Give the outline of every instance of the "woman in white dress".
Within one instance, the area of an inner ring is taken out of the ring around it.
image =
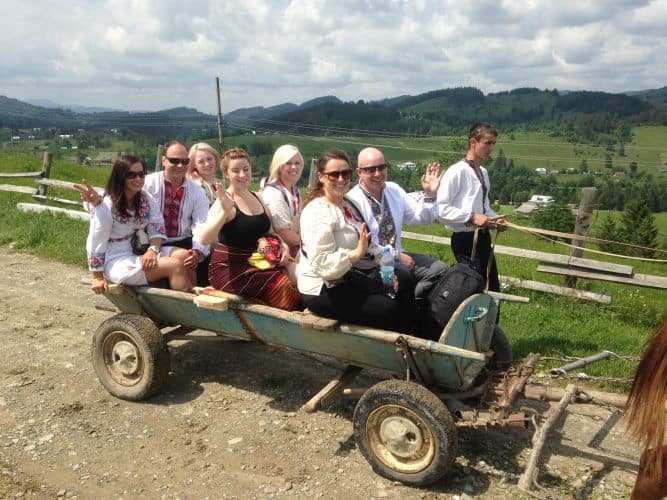
[[[131,155],[122,155],[115,162],[109,179],[105,188],[105,195],[102,201],[93,209],[86,246],[89,268],[92,273],[92,290],[97,294],[107,292],[109,282],[137,286],[167,278],[172,289],[177,290],[185,290],[191,288],[195,281],[193,271],[184,267],[183,262],[188,252],[179,248],[161,246],[165,235],[164,220],[158,205],[152,197],[143,188],[146,173],[143,163],[138,157]],[[137,230],[144,230],[148,237],[150,246],[142,255],[134,255],[131,243],[132,237]],[[85,187],[80,187],[84,200],[94,192],[86,182]]]

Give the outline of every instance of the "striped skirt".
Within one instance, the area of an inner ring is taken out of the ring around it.
[[[258,299],[267,305],[289,311],[301,309],[301,298],[296,286],[292,284],[287,275],[279,268],[262,270],[250,265],[248,259],[255,249],[243,249],[227,246],[219,243],[212,252],[209,268],[209,282],[216,289],[250,298]]]

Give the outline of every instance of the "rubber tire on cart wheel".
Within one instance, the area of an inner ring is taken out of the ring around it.
[[[93,337],[91,352],[93,366],[101,383],[109,393],[119,398],[132,401],[142,400],[160,392],[166,383],[170,367],[169,352],[162,334],[155,324],[149,319],[139,315],[122,313],[107,319],[96,330]]]
[[[458,452],[458,436],[453,417],[440,399],[424,387],[412,382],[397,380],[390,380],[378,383],[365,392],[356,405],[353,416],[354,436],[358,447],[375,472],[388,479],[415,486],[427,485],[438,481],[451,467]]]
[[[513,358],[512,346],[504,331],[497,325],[495,325],[490,346],[490,348],[494,353],[489,362],[488,367],[491,371],[502,371],[506,370],[512,366]]]

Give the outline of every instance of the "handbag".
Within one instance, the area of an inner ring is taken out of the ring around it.
[[[137,229],[133,234],[130,241],[132,250],[134,254],[140,256],[144,254],[148,249],[150,245],[149,239],[147,234],[144,229]]]
[[[343,276],[344,281],[367,294],[384,294],[384,289],[380,274],[379,266],[373,266],[375,267],[364,268],[354,267]]]

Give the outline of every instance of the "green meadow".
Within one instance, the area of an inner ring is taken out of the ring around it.
[[[606,305],[510,287],[506,292],[529,297],[530,304],[508,302],[502,303],[500,324],[512,342],[516,359],[522,358],[532,352],[559,358],[561,353],[574,356],[586,356],[608,349],[620,355],[637,356],[667,310],[667,291],[600,281],[578,279],[577,288],[612,295],[612,304]],[[25,214],[15,209],[18,202],[35,202],[30,195],[0,191],[0,245],[8,245],[15,251],[28,252],[84,267],[87,224],[60,216]],[[388,161],[395,164],[410,160],[422,165],[466,145],[462,138],[324,137],[320,138],[282,135],[238,136],[225,138],[225,147],[249,145],[254,141],[270,142],[273,147],[288,143],[297,144],[307,161],[329,147],[337,147],[353,153],[371,144],[383,150]],[[496,151],[502,149],[507,157],[531,167],[560,168],[567,166],[577,167],[584,157],[592,167],[594,159],[611,153],[605,148],[589,145],[572,145],[543,133],[531,132],[515,132],[501,136]],[[614,163],[637,161],[639,167],[663,176],[667,157],[667,127],[640,127],[633,130],[633,144],[626,144],[624,158],[614,152]],[[499,254],[498,261],[500,274],[562,285],[564,277],[537,272],[537,261]],[[67,160],[55,159],[51,172],[52,178],[77,182],[84,177],[97,187],[105,184],[110,168],[80,166]],[[497,235],[496,244],[549,252],[568,254],[569,248],[513,230]],[[29,172],[41,170],[42,153],[0,152],[0,172]],[[631,361],[614,360],[601,362],[585,369],[588,374],[606,377],[631,378],[635,364]],[[638,262],[586,253],[585,257],[631,265],[636,273],[667,276],[667,265],[663,263]],[[406,250],[432,255],[449,263],[453,262],[450,247],[404,239]],[[426,227],[410,227],[404,229],[427,234],[447,235],[447,231],[436,223]],[[667,213],[656,214],[656,224],[663,242],[667,237]],[[50,195],[77,200],[77,192],[50,188]],[[515,224],[526,225],[529,221],[515,217],[510,206],[501,209]],[[0,179],[3,184],[35,185],[33,179]],[[599,382],[598,386],[611,390],[623,390],[628,387]],[[539,366],[545,370],[560,363],[556,361],[544,361]],[[114,144],[113,150],[131,150],[131,144]],[[267,162],[271,159],[262,157],[253,161]],[[593,226],[601,215],[595,214]]]

